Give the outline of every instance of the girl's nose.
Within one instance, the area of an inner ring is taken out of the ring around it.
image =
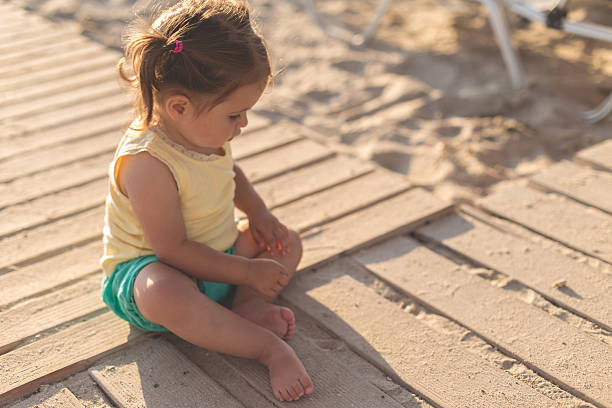
[[[245,127],[248,125],[248,121],[247,114],[245,111],[241,116],[241,118],[239,124],[240,128],[244,128]]]

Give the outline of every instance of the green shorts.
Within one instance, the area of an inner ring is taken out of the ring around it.
[[[117,316],[130,323],[142,330],[163,332],[168,331],[165,327],[151,322],[144,318],[136,306],[133,294],[133,288],[135,280],[138,274],[143,268],[151,263],[160,261],[155,255],[147,255],[124,262],[116,266],[110,277],[104,276],[102,283],[102,300]],[[219,303],[231,294],[235,289],[235,285],[197,280],[198,286],[201,292],[216,302]],[[234,255],[234,250],[233,246],[223,252]]]

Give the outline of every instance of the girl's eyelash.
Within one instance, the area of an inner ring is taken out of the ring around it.
[[[240,116],[239,114],[237,115],[231,115],[228,117],[232,120],[236,120],[241,117]]]

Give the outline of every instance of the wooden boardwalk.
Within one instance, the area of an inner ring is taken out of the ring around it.
[[[197,348],[170,334],[154,335],[136,330],[109,312],[100,300],[99,287],[102,273],[98,266],[108,163],[128,118],[130,103],[116,85],[113,66],[119,55],[72,32],[0,2],[0,50],[0,244],[0,407],[278,407],[283,406],[316,407],[612,407],[612,140],[579,153],[573,162],[561,162],[533,177],[528,185],[511,184],[479,202],[477,207],[456,208],[407,183],[403,177],[339,152],[320,136],[295,123],[270,120],[253,113],[248,132],[233,142],[235,157],[273,211],[302,234],[305,250],[299,272],[279,300],[296,310],[299,332],[290,342],[304,362],[315,383],[316,393],[295,403],[278,403],[270,392],[266,369],[255,363]]]

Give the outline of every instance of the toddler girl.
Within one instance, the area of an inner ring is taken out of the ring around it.
[[[252,26],[246,3],[238,0],[183,0],[161,14],[152,26],[134,24],[125,39],[126,57],[119,64],[120,76],[136,87],[138,117],[123,136],[109,169],[110,189],[106,204],[102,266],[105,272],[102,290],[103,301],[119,316],[142,330],[169,331],[197,346],[224,353],[256,360],[268,366],[273,393],[280,401],[293,401],[313,391],[312,382],[294,351],[283,339],[291,338],[295,330],[295,319],[292,310],[271,303],[291,278],[301,258],[301,242],[297,233],[288,229],[272,215],[238,166],[232,162],[230,141],[247,125],[247,112],[259,99],[271,76],[268,53],[262,38]],[[249,220],[238,225],[234,222],[234,205],[247,214]],[[125,63],[133,72],[132,77],[125,74]]]

